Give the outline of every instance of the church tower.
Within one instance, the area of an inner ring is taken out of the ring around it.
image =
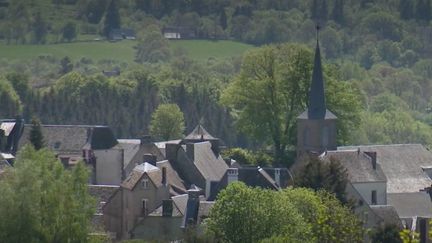
[[[317,26],[317,41],[314,60],[314,65],[310,90],[308,100],[308,107],[301,115],[297,117],[297,158],[298,158],[308,153],[319,154],[328,150],[337,150],[336,137],[336,125],[337,117],[326,108],[324,81],[321,62],[318,34],[319,29]]]

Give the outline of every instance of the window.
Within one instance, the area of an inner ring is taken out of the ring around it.
[[[377,191],[375,190],[373,190],[371,194],[371,203],[372,205],[376,205],[377,203]]]
[[[142,199],[142,215],[147,215],[148,211],[148,199]]]
[[[149,185],[149,183],[148,179],[143,179],[141,183],[142,183],[142,187],[145,189],[148,189]]]

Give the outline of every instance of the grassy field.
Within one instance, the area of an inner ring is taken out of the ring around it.
[[[60,58],[68,56],[74,60],[84,57],[90,58],[94,60],[111,59],[129,62],[133,62],[135,50],[132,48],[136,45],[136,41],[126,40],[114,43],[104,41],[82,42],[41,45],[12,45],[0,44],[0,59],[14,60],[31,59],[43,55],[51,55]],[[176,41],[170,41],[171,49],[180,48],[185,50],[191,58],[201,61],[212,57],[219,59],[228,58],[232,56],[242,55],[247,50],[254,47],[253,46],[237,42],[229,41],[185,40],[180,40]]]

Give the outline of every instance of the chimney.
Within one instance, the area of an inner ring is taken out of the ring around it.
[[[375,171],[377,167],[377,152],[364,152],[371,158],[372,164],[372,166]]]
[[[162,182],[161,180],[162,185],[166,185],[167,184],[166,171],[166,167],[162,167]]]
[[[140,140],[140,144],[147,144],[152,143],[152,137],[149,135],[145,135],[141,137]]]
[[[195,144],[193,143],[187,143],[186,146],[186,153],[190,160],[191,159],[193,162],[194,160],[195,155],[194,152]]]
[[[238,181],[238,168],[228,168],[227,172],[228,184],[232,183],[233,182]]]
[[[156,166],[156,161],[157,159],[155,155],[148,153],[147,153],[143,155],[143,162],[146,162],[152,165]]]
[[[279,168],[275,168],[274,173],[274,179],[275,181],[279,187],[281,186],[280,181],[280,177],[281,169]]]
[[[165,217],[172,217],[173,211],[173,203],[172,199],[167,199],[162,201],[162,216]]]
[[[179,148],[179,145],[175,143],[166,143],[165,146],[165,156],[167,160],[174,161],[177,159],[177,152]]]

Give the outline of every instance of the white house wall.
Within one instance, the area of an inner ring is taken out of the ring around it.
[[[119,149],[111,149],[109,150],[95,150],[94,152],[96,159],[96,184],[105,185],[120,185],[122,181],[123,161],[123,150]]]
[[[377,204],[380,205],[386,205],[387,203],[387,192],[386,183],[384,182],[365,182],[363,183],[352,183],[353,186],[363,198],[367,204],[371,205],[372,203],[372,191],[376,189],[377,195]]]

